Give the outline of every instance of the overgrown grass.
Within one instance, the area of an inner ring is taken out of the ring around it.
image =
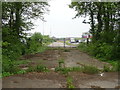
[[[107,72],[110,71],[120,71],[120,65],[118,63],[119,60],[114,60],[113,55],[114,57],[113,52],[113,47],[112,46],[105,43],[99,44],[101,43],[89,44],[88,45],[85,43],[80,43],[78,47],[79,50],[85,52],[94,57],[101,61],[107,62],[111,64],[112,66],[112,68],[108,67],[109,66],[104,66],[104,70],[102,70]]]
[[[0,76],[0,77],[4,77],[9,76],[16,74],[23,74],[29,72],[35,71],[36,72],[48,72],[49,71],[47,67],[43,65],[38,65],[34,67],[30,66],[27,70],[23,70],[18,67],[20,64],[27,64],[32,61],[28,60],[13,60],[15,61],[11,60],[10,61],[7,57],[6,59],[4,58],[2,66],[3,66],[2,73]]]
[[[33,54],[41,52],[45,52],[43,51],[47,50],[47,45],[53,41],[49,36],[44,36],[39,33],[36,33],[31,36],[33,37],[27,38],[22,38],[25,39],[25,42],[21,42],[21,38],[19,39],[15,39],[15,40],[11,38],[10,38],[11,39],[6,41],[0,42],[0,44],[2,43],[2,71],[3,77],[6,76],[8,76],[21,73],[25,73],[28,71],[22,70],[18,67],[21,64],[27,64],[31,61],[27,60],[19,60],[20,56],[22,55],[29,54]],[[39,72],[40,71],[44,71],[48,69],[43,69],[43,66],[38,66],[34,69]],[[8,38],[6,38],[8,39],[10,39]]]
[[[30,66],[27,70],[23,70],[19,69],[17,71],[13,72],[3,72],[1,76],[0,77],[5,77],[10,76],[16,74],[24,74],[28,72],[49,72],[49,70],[46,66],[42,65],[38,65],[34,67]]]
[[[49,70],[46,66],[39,64],[41,65],[34,66],[36,67],[31,67],[31,66],[25,71],[30,72],[49,72]]]
[[[86,66],[82,67],[64,67],[66,68],[57,67],[55,68],[55,72],[60,72],[60,73],[68,75],[69,72],[81,72],[89,74],[94,74],[99,73],[100,70],[93,66]]]
[[[82,67],[82,72],[85,73],[90,74],[94,74],[99,72],[99,69],[97,67],[91,66],[86,66]]]

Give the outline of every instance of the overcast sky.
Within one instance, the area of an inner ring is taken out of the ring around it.
[[[32,33],[36,32],[40,32],[45,35],[48,35],[58,37],[81,37],[82,33],[85,32],[89,31],[90,27],[89,24],[86,24],[82,23],[84,19],[85,18],[79,17],[81,18],[71,19],[75,16],[76,12],[72,9],[70,9],[68,5],[71,3],[71,0],[52,0],[50,1],[49,2],[50,5],[49,10],[50,10],[49,15],[44,15],[45,19],[46,21],[48,21],[43,23],[40,19],[36,20],[35,20],[34,24],[35,24],[34,28],[36,28],[31,31]]]

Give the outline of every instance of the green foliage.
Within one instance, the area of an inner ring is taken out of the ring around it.
[[[56,67],[55,70],[55,72],[61,71],[59,72],[63,74],[68,74],[69,71],[70,73],[70,68],[66,68]]]
[[[41,34],[39,33],[35,33],[28,39],[27,44],[28,50],[27,48],[27,53],[34,53],[39,52],[39,49],[42,48],[42,40],[43,38]]]
[[[72,71],[82,71],[82,68],[80,67],[72,67]]]
[[[82,71],[83,73],[94,74],[99,72],[99,69],[93,66],[84,66],[83,68],[82,66]]]
[[[19,70],[21,69],[17,70],[17,71],[13,73],[9,72],[3,72],[1,77],[5,77],[10,76],[16,74],[24,74],[28,72],[25,70]]]
[[[46,45],[51,42],[51,40],[48,36],[44,36],[40,34],[42,33],[35,33],[28,39],[27,44],[27,48],[26,53],[34,53],[32,54],[45,51],[47,49]]]
[[[44,2],[3,2],[2,5],[2,37],[2,51],[3,59],[2,57],[3,63],[3,69],[2,67],[3,76],[8,76],[12,74],[19,73],[25,73],[24,71],[20,71],[16,66],[24,62],[18,62],[14,60],[18,60],[20,56],[25,54],[32,53],[41,52],[45,50],[47,48],[43,47],[42,46],[42,41],[37,41],[43,38],[44,37],[40,34],[35,33],[31,38],[31,41],[27,40],[27,34],[25,32],[32,29],[33,24],[31,22],[32,19],[35,19],[39,17],[39,18],[43,20],[43,16],[48,10],[48,3]],[[31,10],[28,8],[32,8]],[[25,39],[26,41],[22,40]],[[27,14],[27,18],[26,16]]]
[[[30,66],[26,71],[27,72],[34,72],[35,71],[35,67]]]
[[[44,46],[48,45],[54,41],[54,40],[47,35],[44,35],[43,37],[43,41],[42,41]]]
[[[78,45],[78,49],[79,49],[84,52],[88,52],[88,47],[85,43],[81,43]]]
[[[59,64],[60,69],[64,63],[64,59],[60,59],[58,62]]]
[[[3,47],[2,45],[3,49],[2,47],[2,54],[10,59],[14,59],[12,60],[19,58],[20,56],[21,54],[22,56],[23,51],[22,50],[24,46],[23,47],[22,43],[16,41],[16,42],[9,43],[7,42],[2,42]]]
[[[2,75],[2,77],[5,77],[13,75],[14,74],[12,74],[9,72],[3,72]]]
[[[2,62],[2,77],[10,76],[16,74],[23,74],[27,72],[24,70],[20,70],[18,67],[18,65],[23,63],[22,61],[22,63],[17,60],[16,62],[14,59],[14,61],[7,58],[8,57],[3,56],[4,58]],[[18,62],[17,63],[17,61],[18,61]]]
[[[76,71],[85,73],[90,74],[94,74],[99,72],[99,69],[95,68],[97,67],[91,66],[86,66],[82,67],[64,67],[66,68],[56,67],[55,70],[56,72],[60,71],[60,73],[65,74],[69,75],[67,74],[70,72],[76,72]]]
[[[14,61],[16,65],[25,64],[27,64],[32,61],[29,60],[16,60]]]
[[[69,49],[65,49],[64,52],[70,52],[70,50]]]
[[[27,72],[49,72],[49,70],[46,66],[42,65],[38,65],[34,67],[30,66],[27,70]]]
[[[20,70],[15,73],[16,74],[25,74],[26,72],[26,70]]]
[[[111,71],[120,71],[120,65],[119,61],[111,61],[110,63],[112,66]]]
[[[73,86],[73,81],[71,77],[67,77],[67,88],[75,88],[74,84]]]
[[[11,60],[6,57],[3,56],[4,58],[2,62],[2,73],[5,72],[9,72],[11,74],[17,72],[19,69],[18,70],[17,66],[14,61]]]
[[[114,51],[113,47],[114,48],[113,46],[106,43],[101,43],[97,42],[93,44],[94,43],[92,43],[88,45],[81,43],[83,44],[79,44],[78,49],[80,49],[82,51],[86,52],[91,55],[99,59],[104,61],[112,59],[110,60],[112,60],[116,59],[112,56],[114,56],[113,50]]]
[[[48,72],[49,71],[47,67],[43,65],[37,65],[35,69],[35,71],[40,72]]]
[[[86,22],[86,20],[83,21],[83,23],[89,23],[91,27],[92,28],[88,31],[92,34],[92,40],[91,44],[88,45],[82,44],[79,45],[80,50],[82,50],[89,53],[90,54],[96,57],[101,59],[102,60],[107,60],[105,61],[112,60],[119,60],[120,58],[120,29],[119,14],[120,3],[112,2],[106,2],[108,3],[100,2],[80,2],[82,3],[76,2],[72,2],[70,6],[69,4],[69,7],[74,9],[77,13],[76,13],[75,17],[86,16],[84,17],[89,16],[89,18],[90,22]],[[94,22],[97,21],[97,23]]]
[[[109,66],[108,65],[104,65],[103,72],[110,72],[111,70]]]
[[[108,61],[111,65],[112,66],[106,65],[104,66],[103,71],[106,72],[119,72],[120,70],[120,63],[119,65],[118,61]]]

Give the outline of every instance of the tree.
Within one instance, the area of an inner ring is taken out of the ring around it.
[[[22,54],[23,48],[25,46],[24,43],[21,42],[22,38],[26,38],[26,34],[25,31],[31,30],[33,25],[31,21],[33,19],[41,18],[41,20],[45,20],[44,19],[43,15],[48,12],[48,5],[49,7],[48,3],[44,2],[2,2],[2,29],[3,45],[3,54],[10,56],[12,54],[17,52],[19,55]]]
[[[120,29],[120,21],[119,23],[120,15],[120,2],[72,2],[70,6],[70,8],[73,8],[76,12],[77,10],[77,13],[75,17],[75,18],[77,17],[84,16],[86,16],[84,17],[89,16],[90,20],[90,24],[91,28],[89,32],[92,34],[93,38],[92,37],[92,42],[96,48],[94,48],[94,50],[98,50],[99,54],[102,53],[107,54],[105,55],[109,55],[110,58],[109,59],[114,57],[114,59],[117,58],[119,58],[120,55],[118,54],[120,50],[120,35],[119,37]],[[106,51],[108,51],[112,50],[110,51],[114,53],[110,53]],[[104,51],[106,50],[105,49],[110,49],[108,50]],[[107,48],[107,46],[109,47],[111,48]],[[97,53],[94,55],[98,55]],[[103,47],[104,49],[102,49]]]

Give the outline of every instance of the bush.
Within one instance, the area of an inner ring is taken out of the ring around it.
[[[91,55],[101,60],[105,60],[104,61],[108,60],[112,60],[115,58],[112,56],[116,56],[112,54],[114,54],[113,51],[114,50],[113,46],[105,43],[95,42],[97,43],[92,43],[88,44],[88,45],[84,43],[80,44],[79,43],[78,49],[82,50],[82,51],[86,52]]]
[[[3,46],[2,50],[2,54],[12,60],[16,60],[17,59],[22,55],[24,46],[21,42],[17,41],[15,42],[10,43],[6,42],[3,42],[2,45],[3,45],[2,48]]]
[[[87,44],[83,43],[81,43],[78,45],[78,49],[79,49],[84,52],[88,52],[88,48]]]
[[[112,66],[111,71],[120,71],[120,63],[117,61],[113,61],[111,62],[110,62]]]
[[[9,72],[3,72],[2,75],[2,77],[5,77],[13,75],[14,74],[12,74]]]
[[[17,66],[13,60],[7,59],[9,58],[2,56],[4,57],[2,61],[2,72],[9,72],[11,74],[16,72],[19,71],[18,67]]]
[[[47,36],[42,36],[41,33],[34,33],[27,41],[27,47],[26,52],[27,54],[31,53],[35,54],[34,53],[42,52],[46,50],[47,49],[46,45],[51,42],[51,39]]]

